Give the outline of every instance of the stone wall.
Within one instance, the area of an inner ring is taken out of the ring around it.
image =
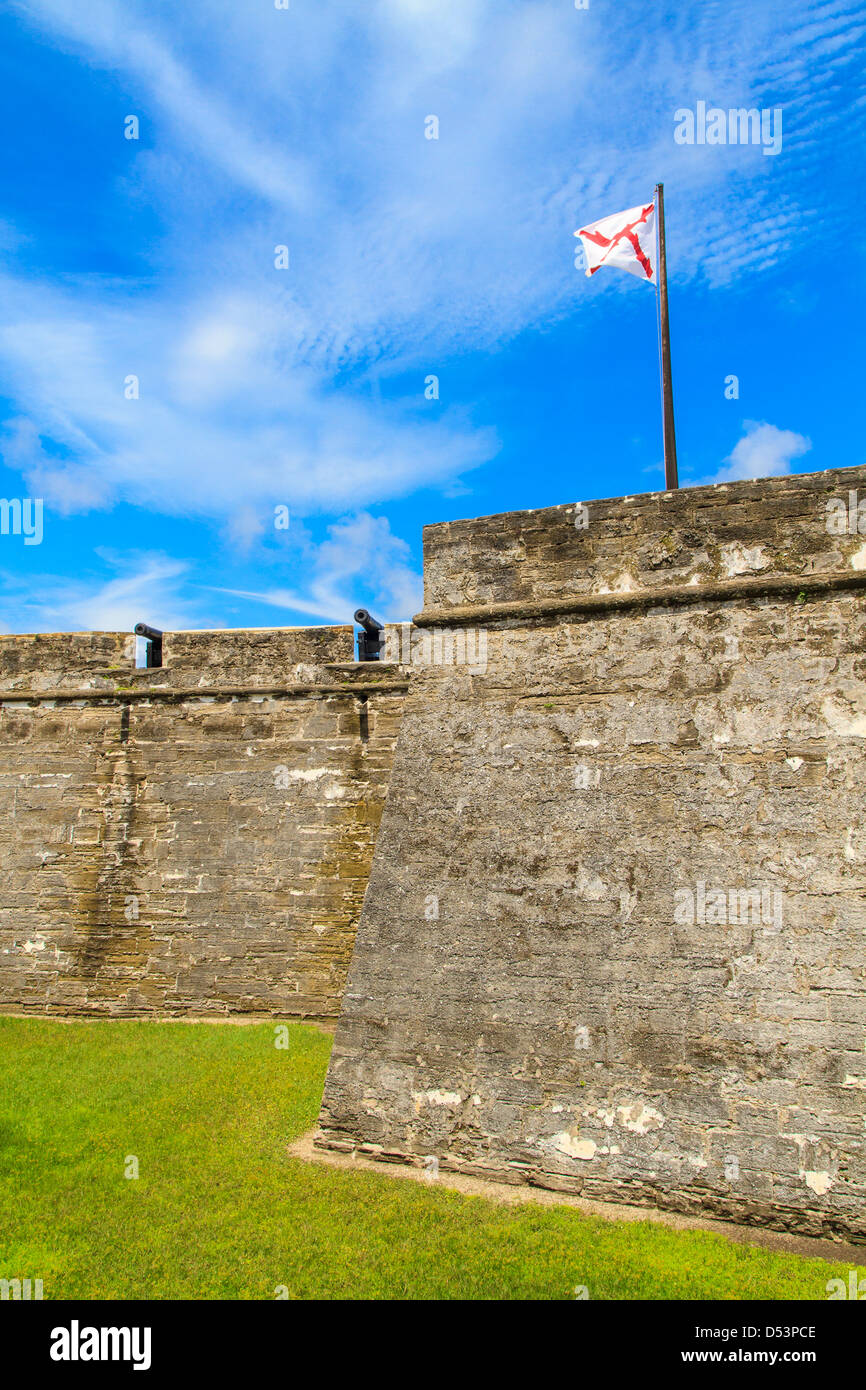
[[[413,675],[323,1101],[320,1144],[420,1163],[433,1154],[440,1166],[607,1199],[651,1203],[791,1229],[866,1239],[866,609],[866,535],[832,521],[854,489],[866,500],[866,468],[518,513],[426,528],[424,628],[484,628],[486,661],[472,670],[433,665]]]
[[[163,669],[134,670],[134,641],[116,632],[0,638],[0,1010],[68,1013],[161,1014],[254,1012],[331,1019],[338,1011],[384,798],[405,685],[396,671],[352,665],[352,627],[347,627],[165,634]]]

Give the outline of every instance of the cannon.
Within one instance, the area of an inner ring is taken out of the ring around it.
[[[134,631],[135,635],[145,638],[147,642],[145,668],[157,668],[162,666],[162,646],[163,632],[145,623],[139,623],[135,624]]]
[[[362,629],[358,634],[358,662],[380,660],[382,651],[384,647],[384,639],[380,635],[384,630],[384,626],[371,616],[365,608],[358,608],[354,614],[354,621],[360,625]]]

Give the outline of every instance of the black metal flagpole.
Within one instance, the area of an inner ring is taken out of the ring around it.
[[[657,221],[658,251],[657,299],[659,322],[659,341],[662,382],[665,482],[666,490],[678,489],[678,477],[672,387],[666,263],[663,183],[658,183],[655,188]]]

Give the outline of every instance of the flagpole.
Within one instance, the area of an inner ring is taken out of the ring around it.
[[[657,299],[659,322],[659,337],[662,380],[665,482],[666,490],[678,489],[678,476],[673,404],[667,286],[663,183],[658,183],[655,190],[656,198],[658,245],[658,272]]]

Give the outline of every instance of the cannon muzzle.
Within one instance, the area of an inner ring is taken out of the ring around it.
[[[354,620],[361,625],[368,636],[375,637],[376,634],[384,629],[384,625],[373,618],[365,608],[360,608],[355,611]]]

